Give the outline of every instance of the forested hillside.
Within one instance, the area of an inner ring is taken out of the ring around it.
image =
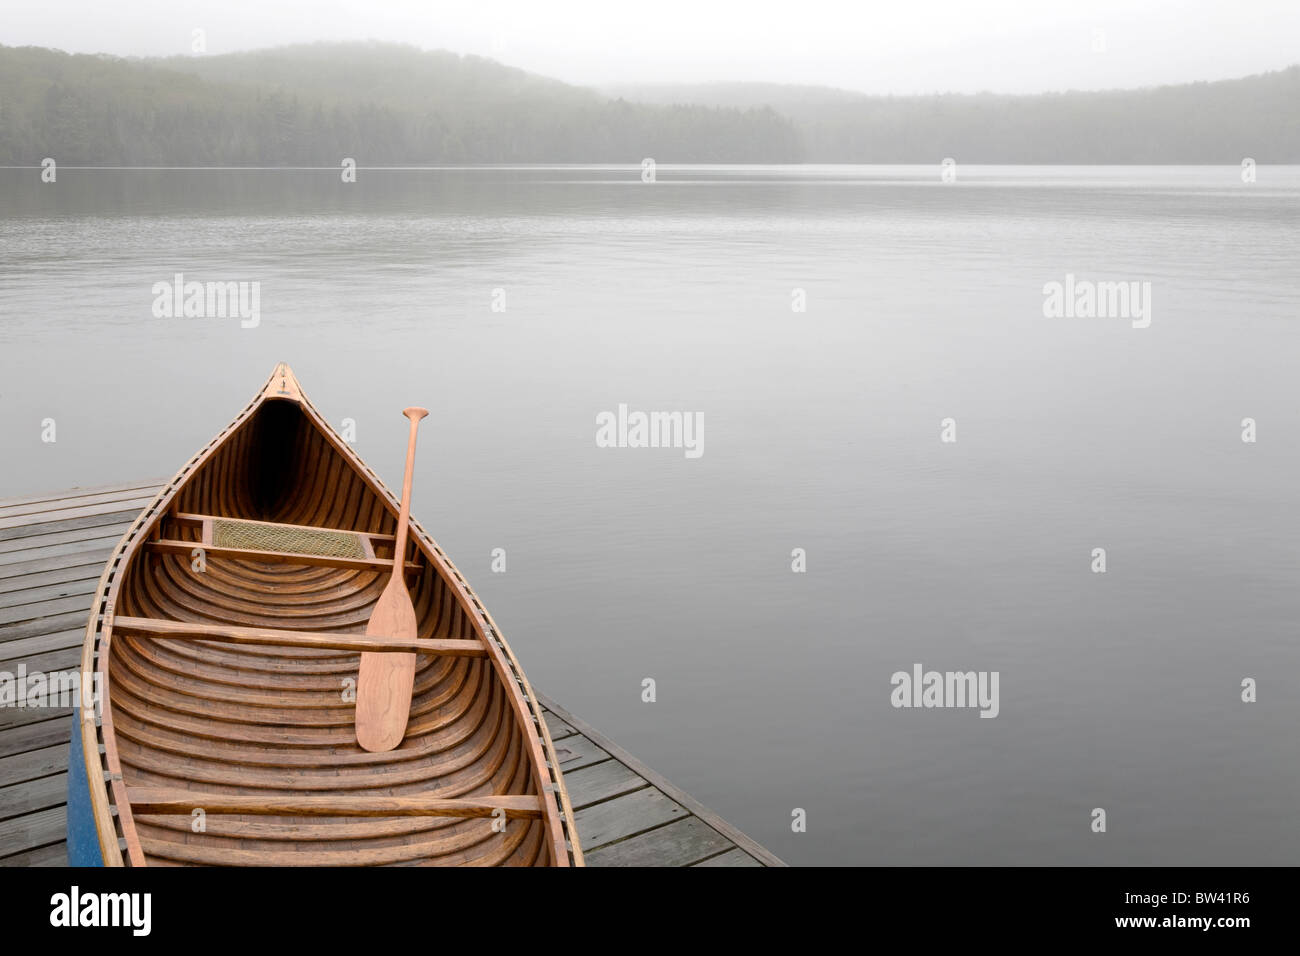
[[[627,87],[602,92],[562,83],[480,58],[390,44],[308,44],[246,53],[144,60],[0,46],[0,164],[33,165],[48,155],[67,165],[336,165],[346,156],[363,165],[494,163],[635,163],[648,156],[665,163],[936,163],[948,155],[963,163],[1237,163],[1247,155],[1262,163],[1300,162],[1300,67],[1244,79],[1137,90],[1010,96],[992,94],[880,97],[823,88],[752,83]]]
[[[741,109],[631,104],[480,59],[391,45],[345,44],[305,46],[243,54],[147,61],[65,53],[37,48],[0,48],[0,164],[35,164],[48,155],[68,165],[337,165],[341,157],[354,157],[361,165],[568,162],[637,162],[647,156],[680,162],[791,162],[799,160],[798,138],[792,124],[767,107]]]
[[[1206,163],[1238,163],[1246,155],[1265,163],[1300,163],[1300,65],[1287,70],[1230,80],[1131,90],[1056,93],[1026,96],[988,94],[876,97],[827,88],[738,83],[724,84],[624,86],[605,92],[647,104],[686,103],[742,109],[757,103],[768,105],[795,124],[806,161],[871,163],[933,162],[935,156],[951,156],[964,163]]]

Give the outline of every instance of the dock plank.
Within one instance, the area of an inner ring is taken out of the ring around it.
[[[5,541],[47,535],[55,533],[100,528],[128,523],[138,516],[142,508],[136,509],[76,516],[41,522],[36,524],[24,523],[26,518],[0,519],[0,541]]]
[[[106,492],[32,501],[26,503],[0,504],[0,518],[30,516],[32,521],[42,520],[52,513],[69,509],[116,511],[132,506],[138,501],[137,512],[156,496],[156,488],[146,488],[130,489],[124,488]]]
[[[585,737],[580,735],[571,735],[554,743],[561,770],[565,774],[609,759],[609,754]]]
[[[89,612],[89,607],[82,610],[63,613],[46,618],[27,620],[21,622],[0,626],[0,642],[22,639],[76,629],[84,630]]]
[[[67,797],[68,773],[60,773],[19,784],[0,788],[0,820],[66,804]]]
[[[68,765],[68,744],[65,743],[0,758],[0,787],[53,774],[64,771]]]
[[[50,710],[9,707],[0,708],[0,734],[6,734],[17,728],[54,718],[71,717],[71,708]]]
[[[68,865],[66,840],[43,847],[7,856],[0,857],[0,867],[64,867]]]
[[[78,586],[85,582],[89,584],[92,592],[107,559],[107,555],[100,561],[90,559],[79,565],[56,566],[50,570],[0,577],[0,596],[14,592],[29,592],[62,584]],[[15,595],[11,600],[18,601],[31,597],[29,593]],[[0,598],[0,602],[7,603],[11,598]]]
[[[0,633],[0,661],[9,662],[49,653],[71,649],[79,650],[84,642],[85,634],[85,621],[83,620],[78,628],[6,641]]]
[[[763,867],[762,863],[738,848],[734,848],[723,853],[691,865],[697,867]]]
[[[76,579],[53,582],[46,582],[43,586],[31,581],[27,587],[12,589],[6,592],[0,587],[0,592],[5,593],[5,600],[0,609],[7,611],[11,609],[30,606],[54,600],[76,597],[87,597],[86,604],[89,605],[88,597],[96,590],[98,575],[92,578],[80,577]],[[17,581],[22,579],[6,579],[10,581]]]
[[[544,716],[549,731],[554,742],[577,733],[574,729],[550,711],[545,709]]]
[[[6,757],[68,743],[71,733],[71,721],[66,717],[55,717],[7,729],[0,737],[0,758]]]
[[[126,512],[136,515],[153,500],[154,495],[122,499],[112,502],[110,508],[95,504],[68,503],[67,506],[38,513],[41,524],[72,521],[84,518],[96,518],[103,515],[116,516]],[[13,528],[21,528],[30,525],[33,515],[19,512],[1,512],[0,517],[0,531]]]
[[[575,813],[575,820],[586,852],[591,853],[606,845],[650,830],[688,816],[688,811],[653,787],[647,787],[614,799],[593,805]]]
[[[585,856],[588,866],[639,866],[680,867],[693,865],[732,846],[724,836],[696,817],[692,816],[668,825],[595,850]]]
[[[9,543],[23,546],[7,550],[0,546],[0,576],[10,576],[19,572],[15,569],[28,567],[34,562],[53,557],[66,558],[70,555],[82,554],[89,550],[105,550],[110,554],[121,538],[121,534],[54,544],[47,543],[35,538],[23,539]]]
[[[641,788],[647,785],[646,780],[618,761],[612,759],[563,775],[575,811]]]
[[[5,555],[0,554],[0,581],[8,581],[21,578],[30,574],[67,567],[75,567],[79,572],[97,565],[101,571],[111,555],[116,542],[120,540],[121,534],[87,550],[84,548],[62,555],[32,558],[14,557],[12,561],[6,561]]]
[[[18,552],[28,551],[53,545],[78,546],[83,550],[98,546],[96,542],[116,540],[131,525],[128,520],[120,520],[105,525],[61,530],[48,530],[39,525],[26,526],[15,529],[12,535],[0,540],[0,557],[7,562],[18,559],[3,556]]]
[[[31,850],[57,843],[66,842],[66,806],[58,806],[0,821],[0,854],[8,854]]]
[[[91,602],[91,588],[87,593],[21,604],[0,608],[0,627],[24,621],[41,620],[54,617],[59,614],[71,612],[88,613]]]
[[[18,510],[34,503],[47,505],[87,496],[99,496],[128,495],[134,492],[152,497],[169,477],[161,477],[154,479],[118,483],[89,487],[76,487],[52,493],[44,493],[10,497],[0,499],[0,510]]]
[[[56,671],[79,670],[80,656],[80,647],[76,646],[18,657],[0,657],[0,668],[15,674],[20,667],[25,666],[29,674],[38,670],[45,672]],[[0,649],[8,646],[0,643]]]

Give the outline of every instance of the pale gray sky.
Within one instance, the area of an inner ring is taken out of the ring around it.
[[[205,30],[208,54],[306,41],[379,39],[481,55],[578,84],[671,81],[756,80],[829,85],[875,93],[994,90],[1012,92],[1125,87],[1216,79],[1278,69],[1300,60],[1300,0],[862,0],[446,0],[137,0],[128,4],[95,0],[1,1],[0,43],[128,55],[188,54],[194,28]]]

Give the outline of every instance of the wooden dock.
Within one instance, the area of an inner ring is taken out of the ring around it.
[[[12,674],[23,664],[27,673],[77,670],[91,597],[111,550],[141,509],[153,499],[163,479],[107,487],[76,489],[50,495],[0,500],[0,670]],[[581,842],[589,866],[783,866],[780,860],[566,710],[539,694],[573,804]],[[71,711],[0,707],[0,866],[66,866],[66,790]]]

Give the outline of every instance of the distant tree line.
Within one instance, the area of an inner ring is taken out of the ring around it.
[[[363,165],[517,163],[635,163],[648,156],[665,163],[935,163],[949,155],[964,163],[1236,163],[1248,155],[1262,163],[1300,162],[1300,67],[1238,80],[1129,91],[1008,96],[990,94],[876,98],[842,91],[744,84],[654,88],[613,97],[526,73],[485,59],[384,44],[319,44],[219,56],[137,60],[0,46],[0,165],[35,165],[48,155],[67,165],[336,165],[346,156]]]
[[[297,86],[215,79],[147,63],[29,48],[0,48],[0,164],[33,165],[48,155],[67,165],[335,165],[345,156],[365,165],[485,163],[629,163],[651,156],[662,162],[797,162],[800,157],[798,135],[791,122],[769,108],[740,109],[632,104],[557,84],[523,92],[489,84],[473,98],[457,99],[432,88],[424,102],[410,93],[391,102],[370,99],[362,85],[343,94],[317,91],[308,69]],[[514,72],[487,61],[459,62],[457,70]]]
[[[1273,164],[1300,162],[1300,66],[1288,70],[1243,79],[1125,91],[1075,92],[1022,96],[984,94],[862,99],[792,114],[806,154],[825,162],[930,162],[949,155],[964,163],[1183,164],[1236,164],[1246,157]]]
[[[960,163],[1195,164],[1238,163],[1247,156],[1261,163],[1300,163],[1300,65],[1288,69],[1238,79],[1131,90],[1051,93],[1038,95],[950,94],[923,96],[873,96],[836,89],[764,83],[626,84],[609,88],[607,94],[656,105],[686,102],[735,108],[766,104],[795,123],[804,161],[832,163],[934,163],[951,156]]]

